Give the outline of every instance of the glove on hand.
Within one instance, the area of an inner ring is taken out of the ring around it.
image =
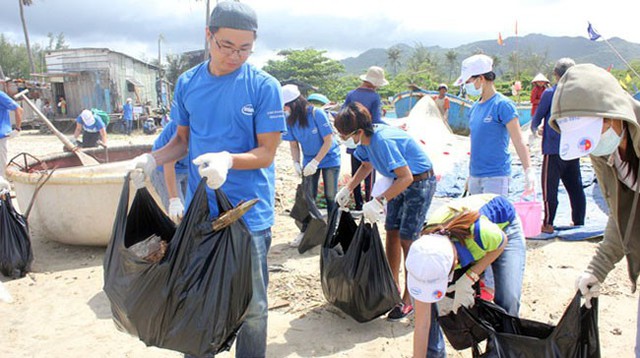
[[[587,308],[591,308],[591,298],[598,297],[600,293],[600,284],[597,278],[592,274],[588,272],[584,272],[576,279],[576,287],[581,293],[585,299],[585,305]]]
[[[384,205],[378,200],[375,198],[368,202],[363,205],[363,217],[371,223],[375,223],[384,219],[385,214],[384,211]]]
[[[302,177],[302,168],[300,163],[296,161],[293,161],[293,166],[296,174],[300,177]]]
[[[319,162],[314,159],[313,158],[304,168],[303,175],[306,176],[310,176],[315,174],[317,170],[319,163]]]
[[[530,167],[525,170],[525,188],[524,192],[526,193],[530,193],[534,192],[535,185],[535,181],[534,172],[531,167]]]
[[[455,293],[452,310],[453,312],[457,312],[460,307],[463,306],[468,308],[473,306],[475,301],[475,291],[472,286],[475,282],[466,274],[464,274],[455,282],[454,287]]]
[[[193,164],[197,165],[200,176],[207,179],[207,185],[212,189],[218,189],[223,185],[227,178],[228,170],[233,166],[233,159],[230,153],[226,151],[221,152],[202,154],[193,160]]]
[[[347,205],[350,198],[350,191],[346,185],[345,187],[341,188],[336,195],[335,200],[335,201],[340,207],[344,207]]]
[[[170,198],[169,203],[169,215],[172,220],[177,223],[178,223],[182,220],[184,211],[184,206],[181,201],[180,198],[174,197],[176,198]]]
[[[0,176],[0,192],[7,191],[5,192],[10,192],[11,189],[10,184],[4,177]]]

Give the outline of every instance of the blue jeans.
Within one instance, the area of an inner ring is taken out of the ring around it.
[[[125,134],[130,135],[132,131],[133,125],[133,120],[124,120],[125,128]]]
[[[511,315],[517,317],[519,312],[522,285],[525,267],[526,257],[526,247],[524,235],[520,220],[516,214],[515,220],[503,229],[508,239],[508,242],[503,252],[491,265],[495,278],[495,293],[494,300],[496,304],[503,308]]]
[[[151,182],[155,189],[161,200],[163,205],[168,212],[169,208],[169,195],[163,171],[160,171],[156,168],[152,173],[150,177]],[[176,181],[178,196],[183,204],[185,203],[185,195],[187,190],[188,182],[188,173],[184,173],[182,174],[176,173]]]
[[[385,222],[385,227],[386,231],[399,230],[401,240],[410,240],[414,241],[418,238],[424,224],[426,216],[436,189],[437,182],[435,176],[421,181],[414,182],[400,194],[387,203],[387,212]]]
[[[261,358],[266,356],[268,307],[267,297],[268,275],[267,256],[272,240],[271,228],[263,230],[251,232],[252,240],[251,254],[252,272],[252,283],[253,295],[248,308],[245,320],[236,338],[236,357],[240,358],[251,357]],[[189,355],[184,355],[188,358],[195,356]]]
[[[431,306],[431,319],[429,335],[429,340],[427,352],[427,358],[446,358],[446,346],[444,336],[437,320],[438,314],[437,304],[433,303]]]
[[[319,168],[316,172],[312,177],[311,193],[311,197],[315,199],[317,196],[318,187],[320,175],[322,174],[323,181],[324,185],[324,192],[327,204],[327,213],[329,214],[335,206],[335,197],[337,193],[338,179],[340,171],[340,166],[324,168]]]

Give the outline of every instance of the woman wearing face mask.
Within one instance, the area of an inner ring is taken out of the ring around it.
[[[299,176],[312,177],[311,197],[316,198],[319,180],[321,173],[323,178],[325,196],[327,204],[327,211],[330,213],[334,207],[340,169],[340,148],[334,140],[332,129],[326,114],[323,110],[317,109],[302,96],[297,86],[289,84],[282,87],[283,100],[287,126],[287,131],[283,136],[283,140],[289,141],[294,169]],[[301,233],[289,244],[293,247],[297,247],[304,235],[305,227],[303,227]],[[300,164],[300,148],[302,148],[303,160]]]
[[[335,126],[346,146],[355,149],[354,154],[362,164],[348,184],[339,191],[335,200],[342,208],[347,204],[350,192],[367,176],[375,169],[382,175],[393,180],[391,186],[379,196],[372,199],[363,205],[363,217],[370,222],[375,222],[385,218],[386,240],[386,255],[395,281],[399,288],[399,273],[402,254],[407,255],[411,243],[418,238],[436,187],[436,181],[431,162],[426,153],[412,137],[401,129],[384,125],[374,127],[368,110],[358,102],[352,102],[338,112],[335,122]],[[413,312],[408,292],[403,288],[403,297],[404,305],[395,308],[388,314],[388,319],[393,321],[402,319]]]
[[[638,122],[640,115],[640,104],[621,88],[617,80],[606,70],[591,64],[582,64],[571,67],[559,81],[553,99],[550,121],[551,126],[560,132],[560,155],[563,160],[569,160],[590,154],[590,158],[599,183],[608,205],[610,213],[603,239],[587,268],[577,279],[576,285],[586,299],[586,306],[590,308],[590,299],[599,295],[600,285],[617,262],[626,256],[628,272],[633,293],[636,289],[636,284],[640,271],[640,212],[638,206],[640,167],[640,128]],[[640,309],[638,314],[635,356],[640,358]]]
[[[469,189],[469,194],[492,193],[507,196],[509,191],[509,181],[511,173],[511,157],[509,151],[509,138],[512,141],[525,172],[525,192],[531,192],[534,188],[535,179],[534,174],[530,167],[529,152],[522,140],[517,110],[514,103],[496,90],[494,83],[496,77],[492,69],[493,60],[488,56],[480,54],[469,57],[462,62],[461,76],[456,82],[457,86],[463,84],[468,95],[481,97],[471,106],[469,123],[471,147]]]

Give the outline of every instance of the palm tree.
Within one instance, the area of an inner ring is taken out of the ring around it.
[[[30,42],[26,22],[24,15],[24,6],[28,6],[32,5],[32,0],[18,0],[19,4],[21,21],[25,38],[27,53],[30,66],[31,73],[35,73],[35,67],[34,62],[32,56]]]
[[[501,59],[497,55],[493,55],[492,57],[493,61],[493,72],[497,74],[498,73],[497,70],[499,68],[501,64]]]
[[[389,65],[393,68],[393,73],[395,77],[397,74],[398,68],[401,63],[400,60],[402,52],[402,51],[399,47],[395,46],[388,49],[387,52],[388,61]]]
[[[449,82],[453,81],[452,80],[452,74],[454,70],[457,60],[458,55],[454,50],[450,50],[445,54],[446,60],[447,64],[448,62],[449,68]]]

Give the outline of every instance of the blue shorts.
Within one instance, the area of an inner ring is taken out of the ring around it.
[[[400,238],[404,240],[416,240],[419,236],[424,224],[428,210],[436,189],[437,182],[435,176],[427,179],[419,181],[413,183],[399,195],[391,200],[387,204],[387,211],[385,224],[386,231],[399,230]]]

